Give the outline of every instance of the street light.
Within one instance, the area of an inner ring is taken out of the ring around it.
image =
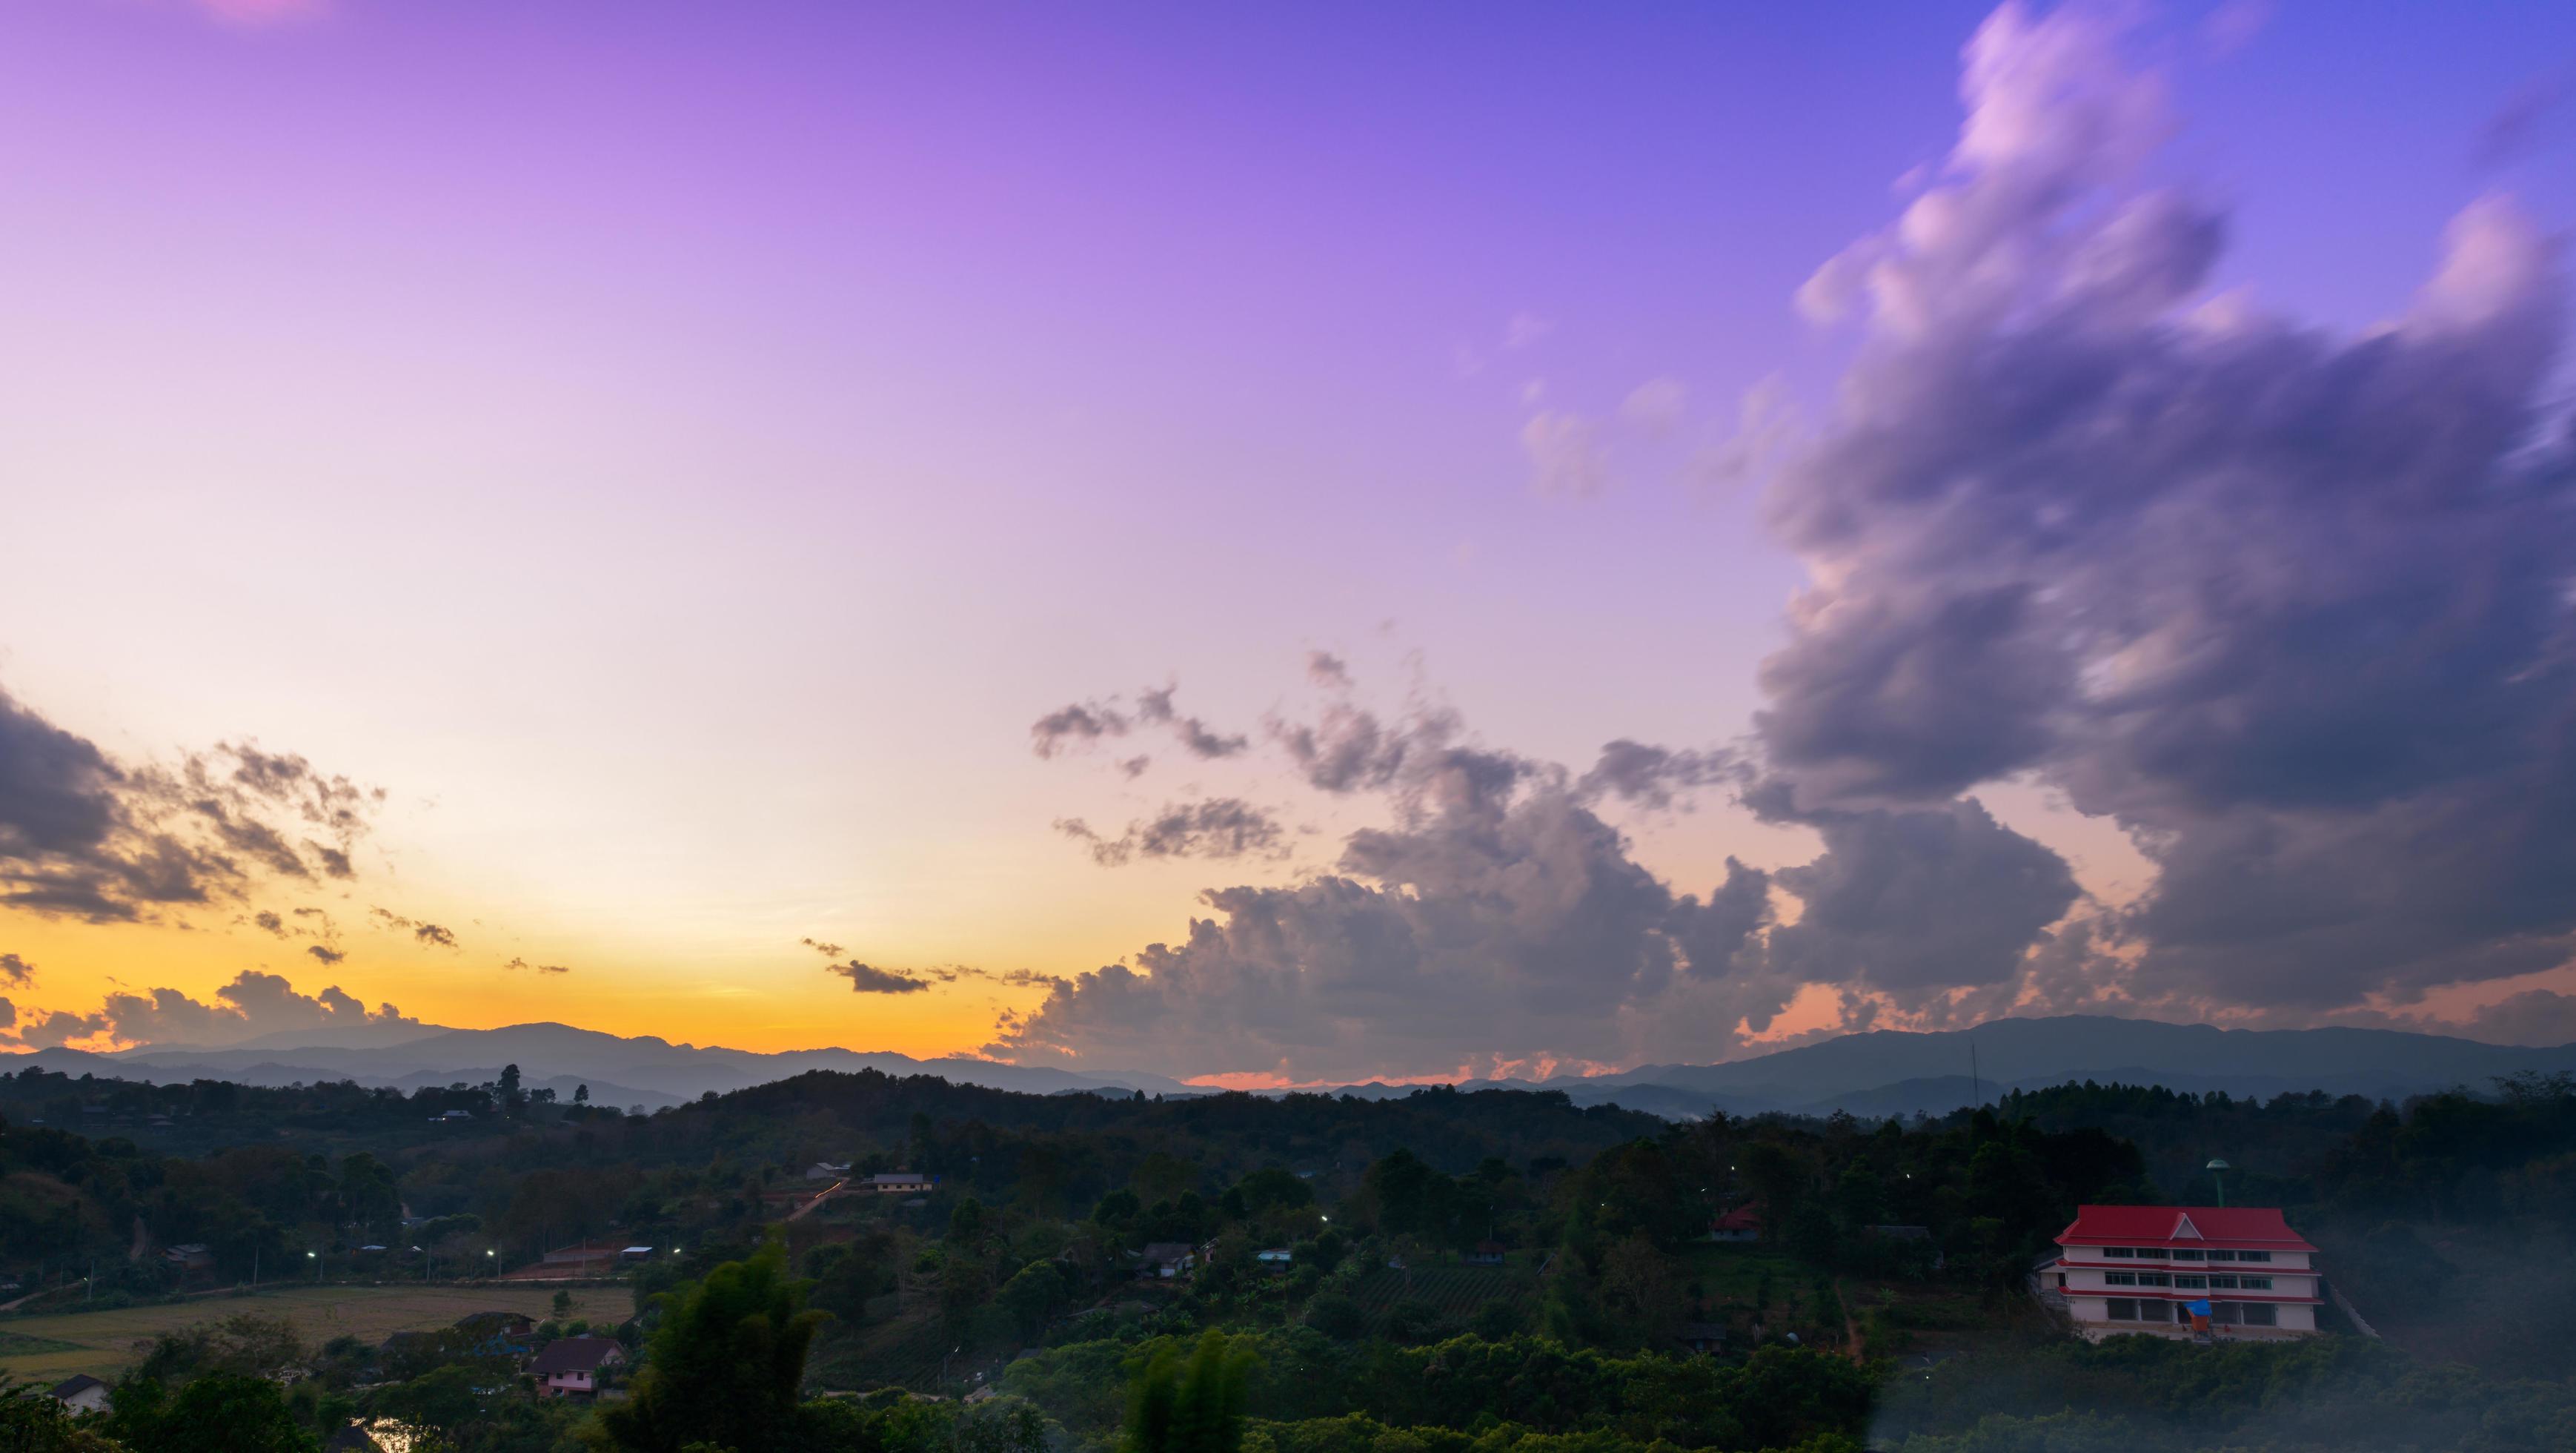
[[[308,1250],[307,1254],[308,1260],[312,1262],[316,1281],[318,1283],[320,1279],[321,1271],[317,1252]]]
[[[2231,1168],[2225,1160],[2213,1157],[2205,1167],[2212,1175],[2217,1194],[2217,1206],[2222,1209],[2225,1205],[2222,1173]]]

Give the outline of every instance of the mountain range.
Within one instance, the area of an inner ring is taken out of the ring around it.
[[[2086,1079],[2261,1097],[2308,1089],[2389,1099],[2462,1085],[2482,1088],[2498,1076],[2524,1071],[2576,1073],[2576,1045],[2529,1049],[2406,1031],[2342,1028],[2254,1031],[2097,1016],[1995,1020],[1963,1031],[1855,1033],[1726,1063],[1652,1065],[1607,1075],[1465,1082],[1458,1087],[1563,1090],[1578,1104],[1612,1104],[1678,1119],[1711,1112],[1888,1115],[1942,1113],[2001,1093]],[[157,1082],[220,1079],[263,1086],[337,1079],[402,1089],[495,1080],[507,1063],[521,1066],[525,1083],[569,1097],[584,1084],[594,1102],[651,1109],[817,1070],[937,1075],[953,1081],[1027,1093],[1212,1094],[1167,1076],[1135,1071],[1085,1071],[830,1048],[765,1053],[617,1035],[539,1022],[488,1030],[372,1025],[334,1032],[279,1035],[223,1047],[154,1046],[110,1054],[51,1048],[25,1058],[47,1069]],[[1334,1090],[1367,1097],[1402,1096],[1419,1085],[1370,1083]]]

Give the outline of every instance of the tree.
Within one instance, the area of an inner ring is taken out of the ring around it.
[[[94,1430],[78,1426],[67,1410],[36,1386],[0,1383],[0,1448],[12,1453],[125,1453],[125,1446]]]
[[[277,1386],[265,1378],[220,1371],[195,1378],[173,1397],[162,1383],[133,1377],[115,1389],[107,1431],[122,1443],[154,1453],[317,1453],[317,1439],[298,1423]]]
[[[796,1446],[798,1396],[808,1349],[824,1314],[803,1308],[807,1284],[787,1276],[785,1246],[773,1238],[746,1260],[720,1264],[703,1281],[666,1293],[661,1324],[652,1335],[644,1368],[636,1377],[630,1400],[601,1410],[593,1446],[625,1453],[680,1453],[694,1443],[749,1453]]]
[[[586,1083],[581,1083],[576,1086],[573,1099],[573,1103],[577,1105],[587,1105],[590,1097],[588,1088]]]
[[[1256,1359],[1251,1347],[1212,1330],[1203,1335],[1185,1362],[1176,1347],[1167,1346],[1153,1358],[1134,1385],[1121,1453],[1238,1453],[1242,1440],[1243,1407]]]
[[[527,1097],[522,1087],[522,1075],[518,1066],[514,1062],[503,1067],[497,1087],[496,1097],[499,1107],[505,1115],[516,1117],[523,1113],[527,1103]]]

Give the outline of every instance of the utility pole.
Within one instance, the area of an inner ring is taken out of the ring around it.
[[[1977,1052],[1972,1035],[1970,1043],[1972,1070],[1972,1093],[1974,1102],[1973,1108],[1982,1108],[1982,1089],[1981,1074],[1978,1067]]]
[[[2223,1183],[2223,1172],[2231,1168],[2224,1159],[2212,1158],[2204,1168],[2211,1172],[2216,1192],[2217,1207],[2223,1209],[2225,1205]]]

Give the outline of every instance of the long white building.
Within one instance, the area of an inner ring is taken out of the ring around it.
[[[2127,1332],[2189,1335],[2193,1330],[2191,1305],[2206,1301],[2214,1335],[2314,1334],[2323,1288],[2314,1248],[2287,1225],[2279,1209],[2086,1205],[2056,1240],[2062,1252],[2049,1270],[2079,1329],[2090,1336]]]

